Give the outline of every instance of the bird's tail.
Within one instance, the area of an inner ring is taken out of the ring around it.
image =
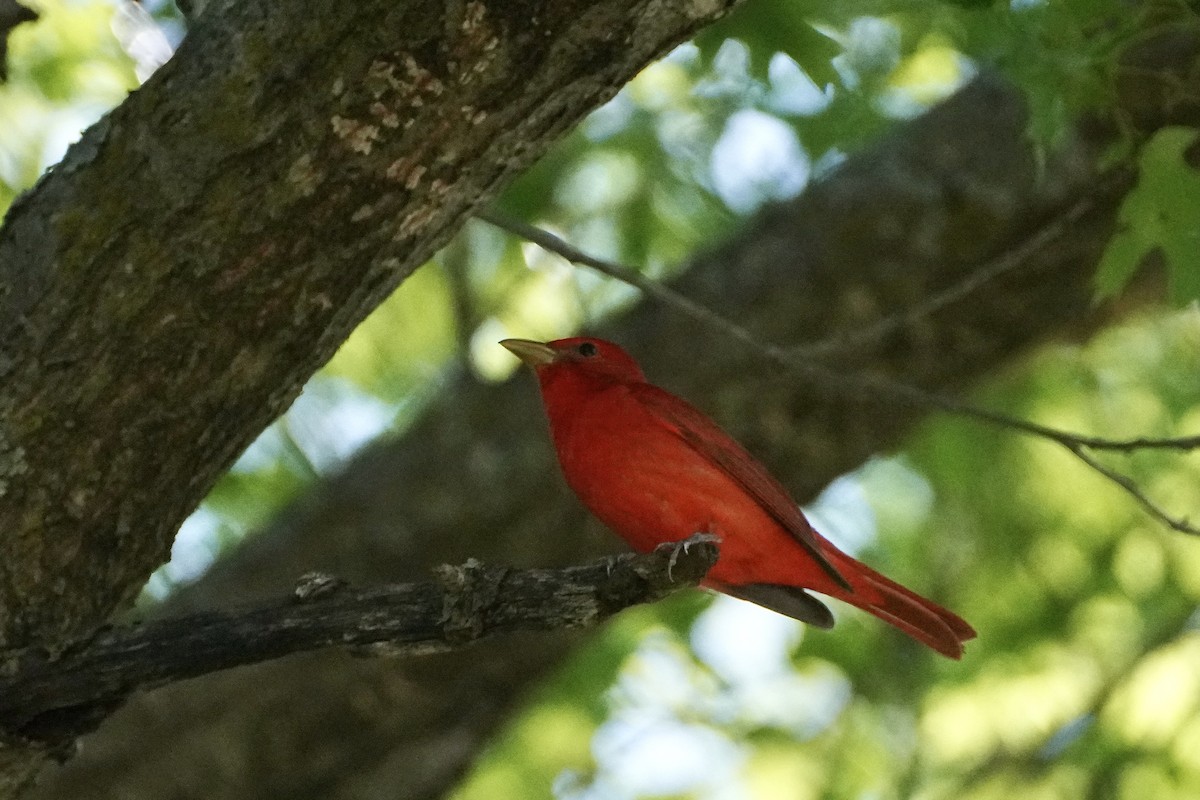
[[[954,659],[962,658],[963,643],[975,637],[977,633],[967,622],[949,610],[893,581],[853,558],[837,551],[833,563],[855,589],[850,593],[839,587],[822,591],[872,614],[940,653]]]

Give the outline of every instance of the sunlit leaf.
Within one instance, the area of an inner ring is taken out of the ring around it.
[[[1169,277],[1171,300],[1181,305],[1200,298],[1200,173],[1186,161],[1184,153],[1198,141],[1196,132],[1189,128],[1167,128],[1158,132],[1145,146],[1141,154],[1138,183],[1126,197],[1119,212],[1117,229],[1105,252],[1096,276],[1097,292],[1102,298],[1119,294],[1129,282],[1144,259],[1157,249],[1164,256]]]

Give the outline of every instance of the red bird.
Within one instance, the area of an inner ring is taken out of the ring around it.
[[[952,612],[894,582],[842,552],[813,529],[781,484],[751,455],[704,414],[681,399],[647,382],[638,364],[618,345],[596,338],[573,337],[544,343],[510,338],[500,343],[536,371],[556,453],[568,485],[595,515],[641,553],[704,531],[720,538],[720,556],[703,585],[825,629],[833,626],[832,613],[805,589],[831,596],[867,611],[942,654],[955,659],[962,657],[963,643],[977,635],[970,625]]]

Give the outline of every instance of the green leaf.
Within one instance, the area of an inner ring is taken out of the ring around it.
[[[838,82],[838,76],[831,63],[834,57],[842,52],[842,46],[815,28],[808,16],[816,10],[815,4],[750,3],[742,5],[724,21],[718,32],[703,32],[694,40],[703,56],[710,61],[725,40],[734,37],[746,43],[750,52],[750,74],[760,80],[766,81],[770,59],[777,51],[791,57],[819,87]]]
[[[1138,183],[1125,199],[1118,214],[1118,227],[1103,256],[1096,275],[1097,294],[1101,297],[1115,296],[1127,285],[1146,256],[1157,249],[1163,254],[1168,272],[1171,302],[1182,306],[1200,298],[1200,173],[1187,162],[1186,151],[1200,139],[1193,128],[1172,127],[1160,131],[1144,146],[1139,162],[1140,171]]]
[[[1160,243],[1167,262],[1171,301],[1181,306],[1200,297],[1200,173],[1187,162],[1184,154],[1199,138],[1194,129],[1178,127],[1161,130],[1147,147],[1142,163],[1142,182],[1152,194],[1160,215],[1160,223],[1157,227]]]
[[[1136,228],[1123,223],[1123,212],[1118,221],[1119,228],[1108,244],[1100,262],[1095,280],[1098,298],[1115,297],[1127,285],[1145,257],[1153,247],[1153,243],[1141,236]]]

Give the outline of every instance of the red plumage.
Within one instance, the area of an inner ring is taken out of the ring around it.
[[[582,502],[603,522],[640,552],[705,531],[721,538],[719,559],[706,578],[705,585],[821,627],[834,624],[829,611],[804,589],[828,595],[868,611],[946,656],[961,658],[962,643],[976,634],[959,616],[888,579],[839,550],[814,530],[786,491],[765,468],[708,417],[684,401],[647,382],[635,361],[617,345],[600,339],[576,337],[544,343],[508,339],[501,343],[536,369],[555,447],[565,478]]]

